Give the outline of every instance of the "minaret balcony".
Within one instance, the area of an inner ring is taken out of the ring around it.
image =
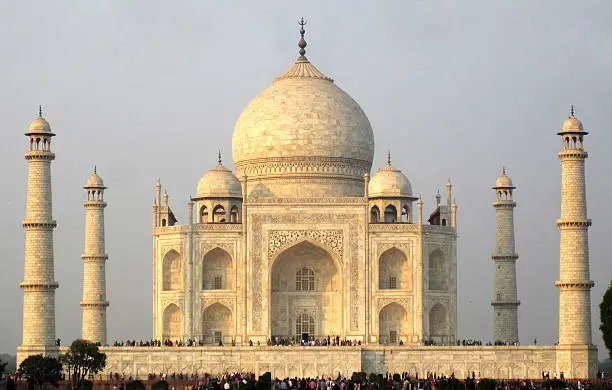
[[[36,283],[22,282],[21,284],[20,282],[20,287],[25,290],[34,291],[51,291],[56,289],[60,286],[58,282],[46,283]]]
[[[56,220],[44,221],[23,220],[22,222],[22,226],[27,229],[29,228],[34,229],[38,228],[39,229],[50,229],[55,228],[57,225]]]
[[[590,227],[592,223],[590,218],[586,218],[584,219],[559,219],[556,221],[556,225],[560,228],[571,228]]]
[[[521,302],[517,300],[518,301],[491,301],[491,305],[495,307],[502,307],[500,308],[507,307],[516,307],[520,305],[522,303]]]
[[[588,158],[588,152],[578,149],[562,149],[558,154],[559,159],[563,159],[561,160],[568,159],[576,159],[580,160]]]
[[[506,261],[515,261],[519,258],[518,254],[507,255],[493,254],[492,253],[491,257],[493,260]]]
[[[592,281],[556,281],[555,286],[561,290],[589,290],[594,286],[594,282]]]
[[[97,200],[88,200],[84,202],[84,207],[97,208],[105,208],[107,205],[107,203],[103,201]]]
[[[81,301],[79,305],[83,308],[88,308],[86,307],[93,308],[104,308],[109,306],[111,304],[107,301],[95,302],[85,302]]]
[[[26,160],[54,160],[55,158],[55,154],[49,151],[41,150],[32,150],[27,152],[26,152],[25,156]]]

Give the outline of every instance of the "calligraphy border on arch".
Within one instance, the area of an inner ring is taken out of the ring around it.
[[[268,253],[269,259],[273,259],[277,254],[292,246],[297,242],[304,240],[310,240],[315,241],[324,247],[334,252],[341,264],[344,262],[343,255],[343,234],[342,230],[336,229],[331,230],[274,230],[268,232]]]
[[[343,259],[348,262],[350,277],[350,299],[353,303],[350,307],[350,331],[359,331],[359,288],[358,284],[359,268],[359,253],[364,252],[364,248],[359,249],[359,238],[363,228],[359,220],[359,214],[355,213],[336,214],[332,216],[327,213],[296,213],[294,214],[252,214],[249,219],[250,224],[249,228],[252,233],[252,242],[254,246],[252,250],[252,276],[253,280],[252,299],[252,327],[254,331],[261,331],[262,327],[263,297],[264,286],[262,284],[263,279],[262,252],[260,246],[263,241],[262,228],[264,224],[314,224],[332,221],[336,223],[348,222],[349,232],[348,236],[349,252]]]

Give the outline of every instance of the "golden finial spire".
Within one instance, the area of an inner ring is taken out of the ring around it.
[[[222,165],[222,160],[221,151],[219,148],[218,155],[218,164],[221,165]]]
[[[304,38],[305,32],[304,26],[306,25],[306,22],[303,17],[302,17],[300,21],[298,23],[300,26],[300,32],[301,38],[298,44],[300,48],[299,52],[300,56],[300,59],[305,58],[305,52],[306,54],[305,48],[307,44]]]
[[[390,166],[391,166],[391,153],[389,149],[387,156],[387,165]]]
[[[502,166],[502,176],[506,176],[506,171],[505,166]]]
[[[570,110],[570,117],[574,117],[575,115],[575,106],[572,104],[571,103]]]
[[[94,167],[93,173],[96,174],[97,174],[97,168],[95,164]]]
[[[43,118],[42,117],[42,105],[39,105],[39,117]]]

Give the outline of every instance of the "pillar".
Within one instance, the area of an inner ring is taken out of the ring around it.
[[[52,214],[51,163],[56,157],[51,151],[51,140],[54,135],[51,131],[49,123],[42,117],[42,111],[32,123],[26,135],[29,139],[29,149],[24,156],[28,163],[28,181],[25,219],[22,224],[25,231],[24,279],[20,286],[24,293],[23,312],[22,345],[17,349],[17,366],[29,355],[40,354],[53,356],[57,354],[55,327],[55,290],[59,287],[54,277],[54,257],[53,234],[56,224]]]
[[[107,344],[106,309],[110,304],[106,299],[106,286],[105,267],[108,256],[105,252],[104,210],[107,205],[104,199],[104,192],[106,188],[101,178],[94,168],[94,172],[90,177],[85,187],[87,198],[84,204],[86,214],[85,237],[84,251],[82,257],[84,264],[82,300],[80,304],[82,311],[82,339],[103,345]]]

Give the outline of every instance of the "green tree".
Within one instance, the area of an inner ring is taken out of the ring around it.
[[[56,358],[50,357],[44,357],[41,355],[32,355],[21,362],[19,368],[28,381],[29,388],[34,388],[43,389],[45,383],[49,383],[57,387],[57,383],[62,377],[62,365]]]
[[[76,339],[71,345],[67,353],[60,356],[60,359],[68,373],[73,390],[80,388],[88,375],[93,375],[103,370],[106,364],[106,355],[100,352],[98,346],[94,343],[89,342],[81,339]]]
[[[612,359],[612,281],[610,285],[605,293],[599,306],[600,308],[600,318],[601,322],[600,329],[602,332],[604,342],[609,354],[610,359]]]
[[[9,362],[3,362],[1,359],[0,361],[0,379],[1,379],[3,374],[4,374],[6,367],[8,363]]]

